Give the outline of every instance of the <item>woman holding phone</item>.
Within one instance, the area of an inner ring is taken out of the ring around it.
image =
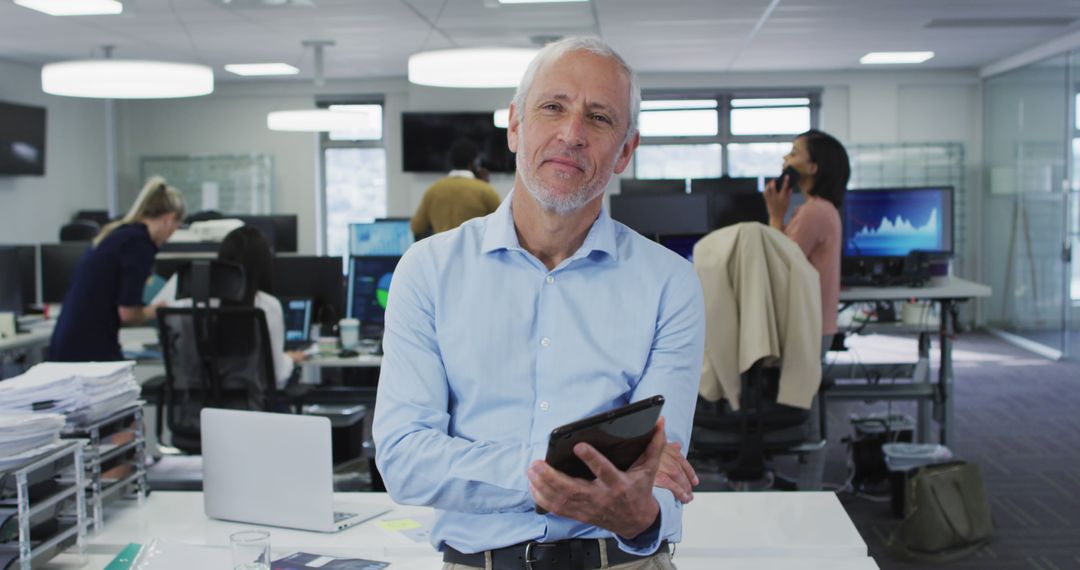
[[[827,350],[837,330],[837,311],[840,287],[840,267],[841,247],[843,238],[840,211],[850,174],[850,166],[846,150],[837,139],[821,131],[811,130],[800,135],[794,140],[791,151],[783,158],[783,175],[765,185],[764,198],[768,209],[770,226],[782,231],[800,247],[819,275],[821,285],[823,338],[822,354]],[[788,224],[783,224],[793,193],[797,189],[806,199],[805,203],[797,208]]]

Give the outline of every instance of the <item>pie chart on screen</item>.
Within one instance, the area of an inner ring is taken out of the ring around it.
[[[392,273],[384,273],[378,280],[376,286],[376,301],[381,308],[385,310],[386,306],[392,277]]]

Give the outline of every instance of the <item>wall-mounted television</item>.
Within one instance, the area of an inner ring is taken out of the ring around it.
[[[424,113],[408,112],[402,114],[403,160],[403,170],[409,172],[446,172],[451,169],[449,155],[450,147],[461,138],[470,140],[479,146],[481,154],[481,164],[491,172],[514,172],[514,155],[509,150],[507,144],[507,129],[494,126],[493,112]]]
[[[0,175],[34,175],[41,176],[45,174],[45,163],[46,109],[42,107],[28,106],[4,102],[0,102]]]

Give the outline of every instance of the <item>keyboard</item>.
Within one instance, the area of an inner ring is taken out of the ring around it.
[[[358,516],[358,513],[342,512],[334,512],[334,522],[336,523]]]

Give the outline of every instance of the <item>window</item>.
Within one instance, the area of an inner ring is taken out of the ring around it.
[[[790,149],[793,136],[817,127],[820,91],[791,91],[697,93],[673,95],[657,94],[642,102],[640,124],[642,142],[635,157],[635,177],[640,178],[691,178],[728,176],[737,177],[772,177],[780,173],[783,157]]]
[[[363,114],[367,119],[356,129],[323,133],[320,137],[323,189],[321,208],[322,229],[326,255],[348,255],[348,224],[387,217],[386,183],[387,179],[386,154],[383,137],[383,104],[363,100],[361,102],[321,102],[319,106]]]

